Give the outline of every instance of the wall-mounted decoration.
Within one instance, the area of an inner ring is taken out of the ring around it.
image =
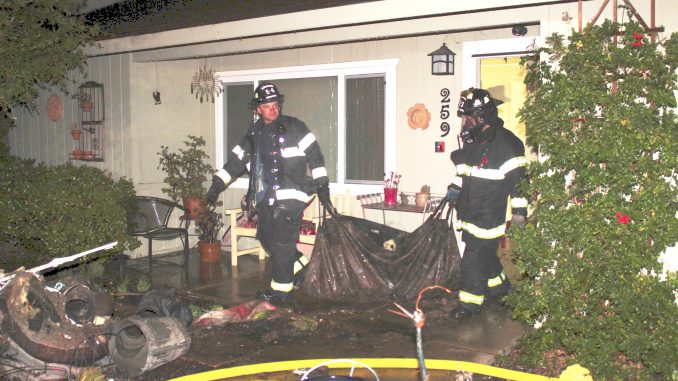
[[[60,97],[56,94],[52,94],[48,97],[46,105],[47,116],[50,121],[54,122],[58,122],[62,118],[63,114],[63,103]]]
[[[78,100],[79,110],[79,121],[71,125],[72,134],[76,146],[72,154],[74,160],[95,161],[104,161],[103,148],[103,133],[105,113],[104,90],[103,84],[97,83],[92,81],[88,81],[79,86],[77,93],[73,95],[73,98]],[[79,131],[74,134],[74,130]]]
[[[157,61],[155,65],[156,77],[156,87],[155,91],[152,92],[152,96],[154,100],[154,104],[156,105],[160,105],[161,103],[161,95],[158,89],[158,76]]]
[[[221,82],[212,69],[207,69],[206,65],[194,74],[191,84],[191,93],[196,93],[196,99],[199,98],[201,103],[203,102],[203,96],[207,100],[211,98],[211,102],[214,103],[216,96],[223,92],[223,87]]]
[[[428,128],[431,117],[430,113],[423,104],[418,103],[411,107],[410,107],[407,113],[408,119],[408,124],[410,128],[415,129],[424,129]]]
[[[448,119],[450,115],[449,107],[450,99],[450,89],[444,88],[439,92],[442,97],[441,102],[440,117],[443,121],[441,123],[440,128],[443,133],[440,137],[444,137],[448,135],[450,131],[450,126],[446,119]]]
[[[154,98],[155,105],[160,105],[161,103],[161,96],[160,92],[156,90],[152,94],[153,100]]]
[[[435,151],[436,153],[440,153],[445,152],[445,145],[444,141],[436,141],[435,144]]]

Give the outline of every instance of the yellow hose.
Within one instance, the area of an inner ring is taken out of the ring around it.
[[[176,378],[170,381],[202,381],[217,380],[264,373],[290,371],[295,369],[310,368],[320,363],[333,360],[334,359],[311,359],[307,360],[297,360],[265,363],[248,365],[222,369]],[[425,363],[427,369],[470,372],[515,381],[565,381],[565,378],[554,378],[521,372],[475,363],[462,361],[427,359]],[[418,369],[417,359],[411,358],[357,358],[347,360],[361,362],[373,368],[397,368]],[[346,368],[350,367],[343,363],[328,364],[329,368]],[[591,379],[581,378],[582,381]]]

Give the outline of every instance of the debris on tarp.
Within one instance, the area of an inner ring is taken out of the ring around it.
[[[198,328],[207,328],[223,326],[228,323],[241,322],[251,320],[257,320],[269,317],[271,312],[278,310],[275,306],[265,301],[252,301],[218,311],[209,311],[198,318],[193,322],[192,326]]]
[[[313,252],[301,290],[305,295],[321,300],[360,303],[371,303],[395,299],[412,299],[424,287],[435,284],[453,288],[458,281],[461,259],[449,213],[444,213],[447,203],[441,202],[439,206],[421,226],[409,233],[369,220],[337,214],[321,223],[316,236]]]
[[[189,327],[193,318],[192,313],[188,305],[182,302],[178,297],[175,291],[169,288],[155,289],[149,291],[144,294],[134,314],[144,317],[174,317],[187,327]]]

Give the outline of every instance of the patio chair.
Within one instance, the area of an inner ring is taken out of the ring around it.
[[[256,238],[256,220],[250,221],[245,217],[241,208],[224,209],[224,214],[228,216],[230,221],[230,230],[225,234],[226,246],[230,244],[231,256],[231,267],[237,267],[238,257],[242,255],[251,254],[257,254],[260,262],[266,258],[266,252],[257,240],[250,248],[239,249],[238,244],[238,240],[243,237]],[[300,235],[297,246],[301,252],[310,257],[310,252],[315,241],[315,234],[321,219],[321,215],[317,196],[310,205],[306,207],[300,229]],[[331,200],[338,212],[345,215],[350,215],[351,211],[351,199],[350,190],[342,194],[331,194]]]
[[[191,220],[187,217],[187,211],[183,206],[166,199],[147,196],[135,196],[135,205],[133,210],[128,215],[128,234],[135,236],[146,238],[148,241],[148,259],[149,271],[151,270],[153,261],[152,256],[152,245],[154,240],[158,240],[163,241],[168,240],[181,239],[183,246],[183,258],[182,267],[188,263],[189,249],[188,228]]]

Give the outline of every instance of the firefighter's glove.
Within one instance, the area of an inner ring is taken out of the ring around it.
[[[451,184],[447,187],[447,191],[446,198],[449,202],[455,203],[458,198],[460,191],[456,185],[455,184]]]
[[[332,212],[335,210],[330,198],[329,183],[325,183],[318,186],[316,191],[318,198],[320,202],[328,211]]]
[[[512,215],[511,223],[511,227],[522,228],[526,225],[526,217],[521,215],[515,214]]]
[[[222,192],[226,189],[226,185],[220,177],[215,175],[212,180],[212,184],[209,189],[207,193],[206,198],[207,203],[211,205],[215,205],[218,198],[221,192]]]

